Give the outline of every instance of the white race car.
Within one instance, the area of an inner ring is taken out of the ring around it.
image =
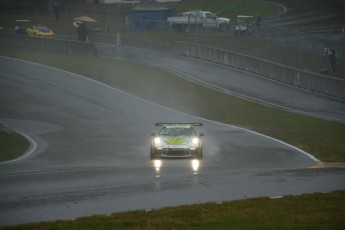
[[[194,127],[197,126],[202,126],[202,123],[156,123],[156,126],[161,126],[160,130],[156,133],[152,133],[151,147],[150,154],[151,159],[155,159],[164,157],[179,158],[194,158],[201,159],[203,156],[203,141],[202,137],[205,135],[202,133],[198,133]]]

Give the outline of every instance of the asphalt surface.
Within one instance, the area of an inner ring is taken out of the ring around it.
[[[216,202],[262,196],[275,196],[339,190],[345,189],[345,170],[340,168],[311,168],[319,163],[315,158],[300,150],[274,139],[236,127],[205,120],[163,107],[130,95],[115,89],[74,74],[37,64],[1,57],[0,62],[0,122],[13,128],[26,135],[32,141],[32,148],[19,160],[0,164],[0,226],[60,219],[71,219],[81,216],[97,214],[108,214],[113,212],[140,209],[150,210],[162,207],[205,202]],[[150,161],[149,155],[150,132],[155,131],[154,122],[203,122],[204,126],[198,130],[205,133],[204,159],[193,165],[191,160],[164,160],[160,162]],[[145,54],[147,62],[157,55],[160,61],[152,61],[166,69],[179,69],[180,73],[186,77],[184,68],[193,73],[207,64],[195,61],[167,55],[168,61],[157,53],[123,47],[115,50],[107,49],[121,59],[126,54],[135,59]],[[214,65],[209,69],[201,69],[198,73],[209,71],[215,81],[226,72],[226,76],[237,76],[241,79],[246,74]],[[320,97],[314,95],[315,101]]]
[[[280,5],[282,9],[282,13],[266,20],[265,23],[274,26],[298,31],[309,34],[331,38],[338,40],[344,40],[344,35],[341,30],[345,27],[345,6],[344,1],[318,0],[270,0],[270,1]]]

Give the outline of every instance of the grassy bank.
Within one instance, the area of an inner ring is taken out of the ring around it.
[[[2,228],[7,230],[14,229],[22,230],[33,229],[39,229],[43,230],[48,229],[66,229],[70,230],[77,229],[89,230],[94,229],[115,229],[119,230],[124,229],[138,229],[142,230],[147,229],[196,229],[200,230],[207,229],[234,229],[238,230],[253,229],[259,230],[274,229],[308,229],[331,230],[343,229],[345,222],[345,191],[337,192],[297,196],[289,196],[278,199],[262,198],[251,199],[239,201],[227,202],[220,204],[213,203],[155,210],[149,212],[145,211],[137,211],[121,213],[116,213],[108,216],[102,215],[90,217],[86,217],[70,221],[59,221],[35,224],[22,225],[14,227]]]
[[[218,92],[182,79],[159,69],[132,62],[99,57],[90,57],[59,54],[51,54],[43,52],[21,50],[6,48],[0,48],[0,54],[36,62],[52,66],[85,76],[146,99],[187,113],[217,121],[250,129],[276,138],[298,147],[310,153],[319,159],[326,162],[345,162],[345,130],[345,124],[317,119],[291,113],[268,107]],[[158,85],[163,87],[154,87]]]

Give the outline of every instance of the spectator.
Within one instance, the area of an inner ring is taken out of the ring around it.
[[[87,34],[88,36],[86,24],[83,22],[81,22],[78,27],[77,29],[78,35],[78,41],[87,41]]]
[[[332,71],[335,72],[336,70],[336,66],[337,62],[336,64],[337,60],[336,59],[337,57],[335,49],[332,47],[330,47],[330,66]]]
[[[336,71],[337,57],[335,49],[333,47],[329,46],[330,47],[325,47],[324,52],[324,58],[328,66],[328,69],[334,72]]]

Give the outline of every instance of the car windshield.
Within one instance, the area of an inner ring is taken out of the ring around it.
[[[191,136],[196,134],[194,130],[195,129],[193,129],[189,127],[173,127],[169,128],[165,128],[161,129],[159,134],[161,135],[178,136]]]

